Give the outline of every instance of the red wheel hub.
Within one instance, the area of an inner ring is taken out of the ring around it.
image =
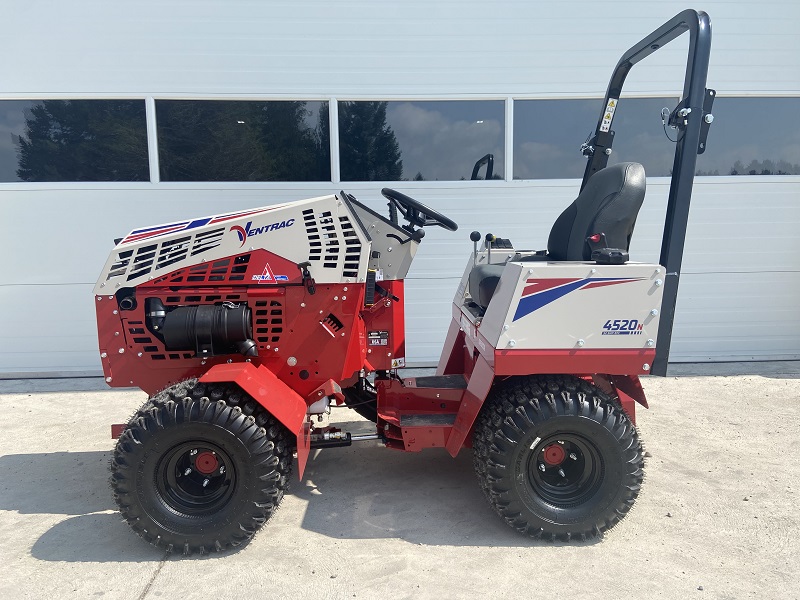
[[[208,475],[216,471],[219,466],[218,460],[214,453],[206,451],[198,454],[195,459],[195,467],[201,474]]]
[[[546,447],[543,452],[544,462],[551,466],[555,466],[561,464],[564,460],[566,456],[566,453],[562,445],[557,443],[553,443]]]

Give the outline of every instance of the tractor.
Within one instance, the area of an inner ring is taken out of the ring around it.
[[[686,9],[627,51],[615,67],[593,136],[582,147],[588,160],[578,197],[555,221],[545,250],[522,250],[505,238],[477,232],[452,304],[452,316],[435,376],[405,376],[404,282],[427,227],[458,228],[451,219],[403,193],[385,187],[389,215],[380,214],[347,192],[133,230],[117,242],[94,289],[101,363],[109,386],[141,387],[150,397],[127,424],[111,426],[117,440],[111,463],[111,486],[122,516],[142,538],[168,552],[201,553],[231,549],[248,541],[276,510],[288,487],[293,468],[302,477],[311,450],[375,439],[390,449],[411,452],[440,447],[454,457],[465,448],[472,450],[477,478],[489,504],[513,528],[536,539],[571,541],[600,537],[630,511],[643,481],[644,455],[635,423],[636,404],[648,407],[639,376],[665,376],[697,153],[704,152],[715,91],[705,89],[711,36],[708,14]],[[629,245],[647,182],[642,165],[632,162],[609,164],[614,134],[612,124],[626,76],[633,65],[687,31],[691,37],[682,100],[664,119],[678,133],[659,265],[630,261]],[[334,405],[349,407],[374,424],[374,432],[354,434],[322,420]]]

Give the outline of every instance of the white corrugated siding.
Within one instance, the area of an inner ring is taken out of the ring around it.
[[[411,98],[602,96],[614,64],[624,50],[685,6],[685,1],[575,2],[393,2],[378,0],[352,2],[172,1],[107,2],[84,0],[70,3],[20,2],[4,14],[4,35],[0,37],[0,98],[147,96],[164,97]],[[91,289],[113,240],[138,226],[318,195],[338,188],[332,184],[238,184],[216,185],[162,184],[0,184],[0,373],[99,372]],[[716,360],[800,357],[800,319],[796,306],[800,290],[800,177],[700,178],[695,186],[671,360]],[[455,219],[462,228],[455,234],[433,228],[424,241],[407,284],[408,359],[418,363],[437,359],[449,316],[449,302],[472,245],[467,236],[473,228],[509,237],[519,246],[543,247],[553,220],[577,193],[578,181],[412,183],[397,186]],[[800,2],[771,0],[758,3],[707,0],[699,7],[711,14],[714,36],[709,85],[725,95],[800,94]],[[681,85],[684,41],[659,52],[633,70],[625,90],[632,94],[673,94]],[[657,260],[667,193],[667,180],[651,180],[631,251],[634,260]],[[343,185],[381,210],[377,184]]]

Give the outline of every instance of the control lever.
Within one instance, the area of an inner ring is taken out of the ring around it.
[[[485,246],[487,250],[487,264],[491,264],[491,250],[492,242],[496,239],[494,235],[488,232],[485,237]]]
[[[477,266],[476,265],[477,259],[478,243],[481,239],[481,234],[477,231],[473,231],[470,235],[470,240],[473,241],[473,267]]]

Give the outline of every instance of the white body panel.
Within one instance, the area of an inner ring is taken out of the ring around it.
[[[162,277],[176,270],[233,256],[257,249],[263,249],[299,265],[307,262],[310,275],[318,283],[355,283],[365,281],[368,268],[377,271],[379,280],[405,278],[418,245],[416,241],[408,239],[408,233],[355,203],[344,202],[334,194],[299,201],[209,217],[193,218],[178,222],[135,229],[122,239],[109,256],[94,289],[96,295],[114,293],[118,288],[131,287]],[[269,273],[270,284],[288,280],[287,274]],[[253,281],[242,281],[244,286]],[[407,241],[401,245],[398,239]]]
[[[475,331],[493,348],[501,350],[555,350],[652,349],[656,347],[663,288],[663,270],[659,265],[638,263],[619,265],[600,265],[589,262],[508,262],[491,301],[482,315],[475,307],[464,285],[474,265],[470,260],[454,300],[454,305],[462,314],[462,326],[468,322],[475,328],[467,330],[470,337],[476,338]]]

